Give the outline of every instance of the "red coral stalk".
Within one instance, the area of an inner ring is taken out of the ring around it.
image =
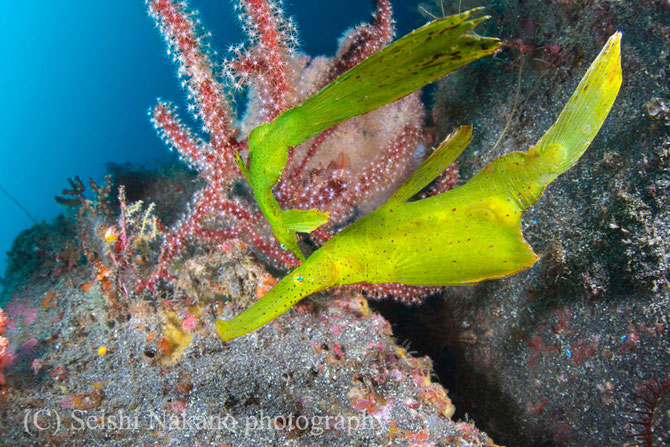
[[[244,29],[251,41],[251,47],[245,51],[236,50],[239,59],[234,66],[239,77],[257,89],[257,93],[263,105],[259,118],[263,121],[271,121],[290,105],[288,95],[291,89],[289,82],[289,68],[287,58],[292,52],[292,45],[295,41],[295,28],[291,21],[284,19],[280,1],[262,0],[241,0],[237,6]]]
[[[166,143],[170,149],[176,150],[184,161],[192,168],[198,170],[206,170],[210,166],[212,153],[211,148],[207,147],[203,141],[193,136],[189,129],[184,126],[177,115],[174,107],[170,104],[165,102],[160,101],[150,112],[151,121],[158,133]]]
[[[387,45],[393,40],[395,33],[394,23],[391,5],[389,0],[377,0],[377,8],[373,16],[374,24],[364,24],[360,25],[353,30],[345,34],[340,44],[336,57],[336,62],[331,69],[329,75],[330,80],[334,79],[341,74],[350,69]]]
[[[231,155],[232,147],[235,133],[233,129],[233,115],[229,100],[222,85],[215,77],[215,65],[206,51],[206,46],[203,42],[205,36],[197,32],[197,19],[194,13],[187,12],[185,3],[168,0],[147,0],[149,12],[156,22],[169,47],[169,52],[179,66],[179,77],[183,79],[188,93],[189,98],[192,102],[197,117],[203,122],[205,129],[211,136],[212,143],[215,148]]]

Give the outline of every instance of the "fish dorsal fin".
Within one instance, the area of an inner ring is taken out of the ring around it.
[[[423,189],[459,157],[462,152],[472,139],[472,126],[461,126],[452,132],[400,187],[392,196],[387,203],[392,204],[404,203]]]

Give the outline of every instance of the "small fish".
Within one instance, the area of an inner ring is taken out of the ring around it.
[[[434,286],[467,284],[512,275],[533,265],[538,259],[523,237],[520,225],[522,213],[540,198],[547,185],[577,162],[597,133],[609,112],[622,82],[620,62],[620,33],[615,33],[608,41],[581,81],[556,121],[540,140],[526,152],[511,152],[490,163],[463,186],[441,194],[412,202],[407,201],[422,189],[459,156],[471,139],[471,126],[462,126],[450,135],[426,160],[385,204],[339,233],[312,254],[309,259],[285,277],[259,301],[230,321],[218,320],[217,327],[220,337],[227,341],[257,329],[285,312],[303,298],[316,292],[340,285],[360,283],[402,283],[411,285]]]
[[[412,32],[381,51],[376,53],[342,75],[301,104],[284,112],[273,121],[259,126],[249,136],[249,167],[238,153],[235,160],[249,183],[261,211],[269,221],[274,235],[283,246],[304,262],[305,258],[298,245],[296,232],[309,233],[328,221],[329,215],[316,209],[304,210],[296,209],[282,210],[272,193],[272,189],[279,180],[286,165],[290,147],[295,146],[328,128],[356,116],[361,115],[401,98],[406,95],[472,61],[495,52],[500,47],[500,40],[493,38],[488,38],[469,33],[475,26],[488,17],[466,20],[473,14],[482,9],[479,8],[432,22]]]

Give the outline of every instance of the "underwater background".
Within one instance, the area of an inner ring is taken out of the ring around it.
[[[164,43],[146,13],[144,2],[135,0],[120,0],[112,2],[81,1],[43,2],[36,3],[4,0],[0,2],[0,44],[3,68],[0,72],[2,89],[0,186],[19,202],[36,221],[49,220],[65,210],[53,198],[67,185],[67,178],[79,175],[86,183],[89,177],[101,182],[108,163],[133,163],[153,166],[176,159],[156,135],[146,114],[157,98],[168,98],[179,105],[185,104],[184,93],[179,87],[174,66],[166,55]],[[286,3],[286,12],[298,22],[301,49],[311,55],[331,55],[337,48],[337,40],[345,30],[367,19],[374,2],[357,0],[330,2],[295,0]],[[228,0],[197,0],[188,4],[202,13],[204,24],[212,33],[212,44],[223,53],[231,44],[242,43],[244,36]],[[0,272],[5,272],[7,252],[17,234],[35,222],[0,190]],[[398,35],[405,34],[425,21],[413,0],[403,0],[394,3]]]
[[[380,148],[367,131],[387,118],[417,131],[401,143],[412,149],[430,147],[460,125],[473,124],[473,142],[435,187],[447,189],[464,183],[499,155],[528,148],[549,128],[593,59],[614,32],[622,31],[621,58],[624,84],[604,125],[577,165],[554,182],[522,221],[523,235],[540,258],[533,267],[508,278],[442,289],[340,289],[310,296],[284,315],[250,335],[222,344],[215,327],[216,317],[231,318],[265,295],[285,274],[262,249],[234,241],[209,247],[205,237],[168,259],[165,270],[155,274],[162,236],[152,238],[130,260],[118,242],[119,204],[112,188],[106,216],[103,203],[92,203],[89,216],[74,217],[82,204],[66,209],[53,199],[79,174],[90,200],[89,176],[102,186],[106,172],[128,186],[127,210],[134,209],[132,235],[142,242],[137,219],[157,215],[172,229],[203,182],[156,133],[147,112],[161,99],[174,103],[186,127],[206,138],[202,122],[193,118],[173,60],[143,0],[26,2],[0,0],[0,97],[3,105],[0,175],[0,273],[10,266],[0,306],[0,445],[186,445],[257,446],[261,445],[404,446],[595,446],[656,447],[670,444],[670,206],[670,3],[666,0],[437,1],[391,0],[398,38],[428,21],[424,8],[439,17],[483,5],[491,18],[476,27],[478,33],[503,40],[501,51],[465,66],[393,108],[346,128],[373,154]],[[302,52],[333,57],[343,32],[361,23],[373,23],[372,12],[387,0],[284,1],[284,13],[295,20]],[[189,0],[220,54],[246,39],[230,0]],[[353,162],[339,156],[308,173],[314,178]],[[34,226],[5,257],[18,233],[66,211],[72,220]],[[340,221],[348,223],[371,208],[353,199]],[[37,421],[56,422],[53,411],[66,416],[61,430],[35,430]],[[96,429],[78,429],[73,415],[94,414]],[[134,426],[118,427],[102,415],[139,417]],[[326,141],[355,151],[359,146],[326,133]],[[239,114],[255,95],[237,95]],[[150,287],[134,287],[152,274],[160,279]],[[212,416],[232,418],[222,426],[210,427]],[[337,426],[325,429],[322,416],[333,416]],[[360,425],[369,414],[375,417],[371,431]],[[271,427],[258,426],[262,414],[273,418]],[[61,250],[40,251],[46,240]],[[240,0],[245,4],[263,4],[267,0]],[[131,201],[146,200],[140,212]]]

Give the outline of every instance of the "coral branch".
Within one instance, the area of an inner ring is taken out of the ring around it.
[[[251,42],[251,47],[245,51],[236,50],[239,60],[234,65],[238,75],[246,84],[254,87],[263,105],[260,115],[261,121],[269,121],[273,119],[289,106],[289,93],[291,89],[289,82],[289,74],[290,70],[287,59],[292,53],[292,45],[295,41],[295,28],[291,21],[284,19],[281,2],[268,0],[241,0],[237,6],[244,29],[248,35]]]
[[[61,192],[62,196],[56,196],[55,200],[62,205],[70,207],[78,207],[83,205],[86,201],[84,194],[85,188],[79,176],[75,176],[74,179],[70,178],[67,179],[71,186],[71,189],[63,189]]]
[[[232,151],[231,143],[235,134],[233,127],[233,113],[223,87],[215,77],[215,66],[208,54],[204,42],[204,35],[197,33],[197,18],[193,12],[187,12],[185,3],[168,0],[147,0],[149,12],[156,22],[168,45],[168,51],[179,66],[179,77],[183,79],[190,99],[193,103],[196,116],[203,122],[205,130],[211,134],[212,143],[216,149],[228,153]]]
[[[406,123],[401,131],[379,151],[372,161],[367,162],[361,170],[355,175],[349,170],[339,183],[334,176],[344,174],[340,171],[333,172],[324,187],[320,188],[318,194],[313,194],[313,190],[305,188],[294,203],[296,207],[308,208],[316,206],[329,211],[331,219],[327,225],[331,230],[349,219],[354,208],[364,205],[368,208],[372,208],[387,198],[387,194],[395,188],[407,175],[412,165],[412,156],[423,137],[422,127],[417,123]],[[420,103],[416,97],[412,96],[378,110],[387,119],[391,119],[400,108],[416,108],[418,117],[422,116]],[[323,231],[315,234],[316,238],[323,235]]]
[[[191,133],[189,129],[184,127],[179,118],[174,107],[168,103],[160,101],[150,112],[151,119],[152,123],[159,134],[170,149],[176,150],[184,161],[193,169],[204,170],[208,167],[208,161],[207,157],[210,150],[203,141],[194,137]]]
[[[238,204],[227,200],[218,189],[218,185],[214,183],[195,194],[192,207],[186,217],[173,227],[163,243],[159,258],[157,271],[148,282],[142,286],[153,286],[160,277],[171,279],[168,269],[170,262],[181,253],[189,239],[202,238],[203,242],[207,242],[207,236],[211,237],[214,234],[204,228],[204,223],[207,217],[218,214],[234,219],[248,220],[249,216]],[[236,234],[236,232],[220,234]]]
[[[394,283],[374,284],[362,283],[355,286],[349,286],[356,291],[362,291],[368,296],[374,298],[385,298],[392,297],[398,300],[404,301],[408,304],[418,302],[420,298],[439,292],[443,288],[439,287],[417,286],[412,286],[404,284]]]
[[[372,54],[380,50],[392,41],[395,34],[394,22],[392,15],[392,9],[389,0],[377,0],[377,9],[373,16],[374,24],[362,24],[346,34],[342,39],[337,54],[337,59],[329,73],[329,77],[331,80],[348,70],[368,57]]]

